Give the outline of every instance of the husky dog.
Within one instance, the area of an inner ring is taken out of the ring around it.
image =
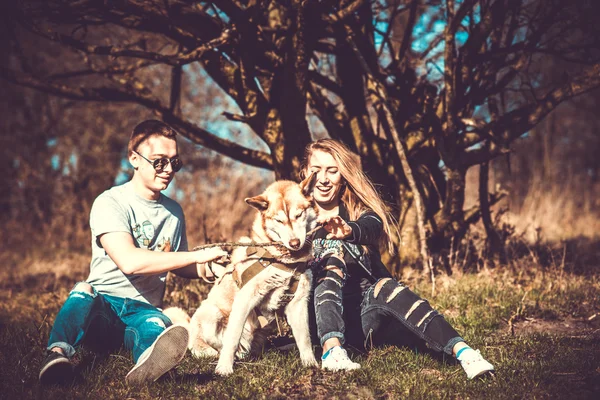
[[[277,310],[283,309],[297,344],[303,366],[317,366],[312,349],[308,324],[308,300],[311,282],[310,270],[305,269],[311,253],[311,245],[306,234],[315,228],[317,215],[311,195],[315,179],[312,175],[299,184],[291,181],[280,180],[273,183],[260,195],[244,200],[258,211],[252,227],[251,238],[243,238],[242,241],[261,243],[270,242],[279,242],[286,246],[250,247],[238,247],[233,251],[230,263],[193,316],[190,325],[190,349],[195,357],[219,356],[215,372],[221,375],[230,375],[233,371],[234,356],[242,357],[259,347],[264,338],[260,331],[261,322],[273,320]]]

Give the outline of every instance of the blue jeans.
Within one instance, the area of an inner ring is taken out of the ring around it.
[[[50,333],[47,350],[57,347],[63,350],[66,356],[70,358],[75,354],[76,348],[83,344],[92,348],[106,350],[123,345],[126,349],[132,351],[135,363],[140,356],[172,322],[157,308],[150,304],[127,298],[122,298],[98,293],[92,286],[93,294],[88,293],[78,288],[79,282],[74,287],[59,312]]]

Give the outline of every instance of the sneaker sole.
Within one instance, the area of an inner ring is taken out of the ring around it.
[[[39,379],[42,384],[46,384],[61,383],[65,382],[72,377],[73,373],[72,365],[68,359],[63,358],[59,358],[54,360],[46,365],[40,372]]]
[[[469,379],[474,379],[480,377],[482,377],[489,374],[489,375],[493,375],[493,374],[495,370],[493,368],[491,369],[485,369],[479,372],[475,375],[473,377],[469,377]]]
[[[361,368],[359,365],[358,367],[346,368],[339,368],[323,367],[321,368],[322,370],[335,372],[340,371],[350,371],[357,370]]]
[[[158,337],[147,359],[141,364],[133,368],[128,374],[126,378],[127,383],[134,385],[146,382],[153,382],[177,365],[184,357],[186,353],[189,339],[189,334],[187,329],[182,326],[173,326]]]

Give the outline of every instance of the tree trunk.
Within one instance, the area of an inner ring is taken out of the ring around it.
[[[277,179],[285,178],[298,180],[304,148],[311,141],[311,137],[306,118],[307,98],[307,77],[311,51],[311,39],[307,33],[307,7],[304,1],[294,0],[291,7],[292,17],[291,32],[286,39],[285,52],[285,62],[283,68],[280,97],[276,99],[271,98],[271,104],[278,108],[278,112],[270,109],[267,125],[270,132],[266,136],[272,155]],[[280,118],[280,123],[276,122],[277,118]]]

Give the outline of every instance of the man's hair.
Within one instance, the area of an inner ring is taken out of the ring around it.
[[[138,149],[139,145],[152,136],[156,135],[173,139],[176,140],[177,132],[172,127],[158,120],[147,120],[140,123],[133,129],[128,145],[128,154],[130,154]]]
[[[382,219],[383,227],[386,237],[385,243],[390,253],[394,252],[392,238],[397,232],[396,224],[388,208],[373,184],[362,169],[359,156],[354,153],[343,143],[332,139],[321,139],[311,143],[306,147],[301,174],[303,177],[310,171],[307,171],[309,161],[313,152],[319,150],[330,154],[336,162],[340,173],[346,184],[345,188],[341,196],[341,200],[345,205],[347,209],[351,220],[356,220],[365,212],[369,210],[373,211]]]

